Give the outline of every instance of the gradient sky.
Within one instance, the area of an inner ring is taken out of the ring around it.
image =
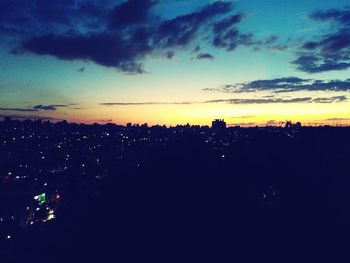
[[[237,1],[171,0],[105,0],[101,1],[75,0],[2,0],[0,4],[0,55],[0,117],[9,116],[20,118],[42,118],[91,123],[95,122],[124,124],[128,122],[171,125],[188,123],[195,124],[209,124],[213,118],[224,118],[228,124],[255,125],[276,124],[284,120],[300,121],[304,124],[350,124],[350,103],[348,99],[350,88],[350,10],[348,0],[241,0]]]

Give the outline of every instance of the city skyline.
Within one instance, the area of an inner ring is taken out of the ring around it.
[[[11,116],[15,118],[40,118],[54,121],[65,120],[84,123],[142,123],[167,125],[186,124],[210,125],[213,119],[222,118],[230,125],[252,126],[259,125],[277,125],[284,120],[299,121],[304,125],[350,125],[350,117],[348,96],[350,89],[350,10],[347,0],[317,2],[313,0],[301,1],[203,1],[109,0],[99,1],[79,0],[53,1],[48,4],[44,1],[16,1],[4,0],[0,5],[5,12],[0,18],[0,68],[0,91],[0,117]]]

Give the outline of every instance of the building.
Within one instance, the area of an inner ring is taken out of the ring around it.
[[[212,121],[212,129],[214,132],[218,132],[223,131],[226,129],[226,121],[225,123],[224,119],[214,119],[216,120]]]

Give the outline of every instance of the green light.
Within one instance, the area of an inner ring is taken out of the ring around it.
[[[41,194],[36,196],[33,198],[39,202],[39,204],[42,204],[46,202],[46,194],[44,193]]]

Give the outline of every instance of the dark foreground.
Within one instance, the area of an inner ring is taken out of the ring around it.
[[[253,141],[215,150],[196,136],[189,136],[163,147],[151,147],[146,152],[147,157],[141,165],[131,166],[114,176],[107,176],[99,182],[69,185],[62,190],[62,195],[67,201],[62,203],[57,219],[18,234],[17,239],[7,243],[1,255],[1,262],[201,262],[320,262],[344,262],[350,243],[350,136],[349,129],[322,128],[309,130],[303,128],[291,139],[274,135],[264,136],[257,134]]]

